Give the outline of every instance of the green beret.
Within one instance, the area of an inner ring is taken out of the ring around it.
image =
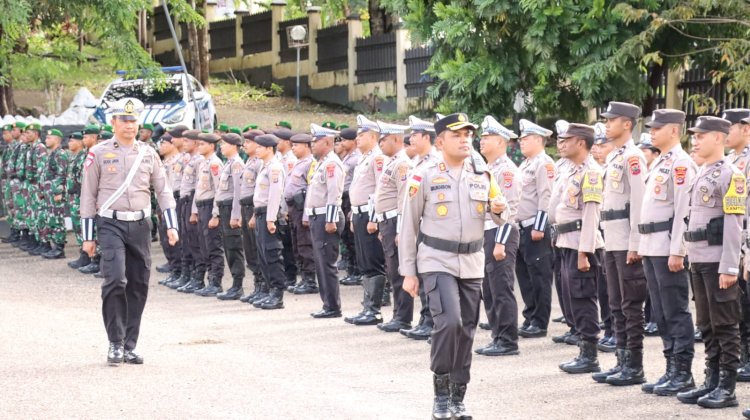
[[[3,125],[3,130],[6,131],[11,131],[13,128],[13,124],[8,124],[4,126]]]
[[[113,138],[113,133],[109,131],[102,131],[100,134],[100,139],[103,140],[108,140]]]
[[[228,124],[224,123],[219,123],[221,124],[218,124],[217,130],[222,131],[229,131],[229,127]]]
[[[100,132],[100,128],[99,125],[95,124],[89,124],[84,127],[82,134],[97,134],[97,136]]]
[[[111,125],[107,124],[108,125],[104,125],[101,129],[101,131],[106,131],[112,133],[113,133],[113,129]]]
[[[331,121],[326,121],[321,124],[321,126],[324,128],[335,130],[337,129],[337,127],[335,123]]]
[[[337,130],[341,131],[342,130],[350,127],[348,126],[350,125],[343,123],[345,124],[342,124],[338,125]]]
[[[83,133],[78,131],[77,132],[73,132],[70,137],[70,140],[82,140],[83,138]]]
[[[205,134],[210,133],[212,133],[212,131],[208,129],[202,129],[201,132]]]
[[[33,123],[26,126],[25,131],[29,131],[32,130],[34,131],[41,132],[41,124],[37,123]]]
[[[292,125],[289,122],[285,121],[279,121],[276,125],[279,127],[283,127],[287,128],[291,130],[292,129]]]
[[[149,123],[144,123],[146,124],[142,124],[141,128],[144,129],[151,130],[149,131],[154,131],[154,127],[153,125]]]
[[[27,126],[26,122],[18,121],[11,126],[14,128],[18,128],[22,130],[26,128]]]
[[[227,132],[234,133],[240,135],[242,134],[239,127],[231,127],[229,128],[228,128]]]
[[[61,131],[53,128],[54,129],[47,130],[47,135],[57,136],[61,138],[63,137],[63,135]]]

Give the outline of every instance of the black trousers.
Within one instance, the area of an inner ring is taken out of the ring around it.
[[[618,348],[625,349],[643,349],[644,331],[644,303],[648,295],[648,289],[642,263],[638,262],[631,264],[626,264],[627,258],[627,251],[609,251],[605,253],[606,276],[609,300],[613,321],[613,326]]]
[[[296,258],[292,236],[291,226],[284,221],[277,221],[277,229],[283,244],[282,253],[283,257],[282,260],[282,264],[284,268],[286,283],[291,284],[295,284],[298,271],[298,262]]]
[[[261,209],[255,208],[255,214],[256,222],[255,229],[259,260],[261,271],[268,284],[271,289],[283,290],[285,286],[285,276],[282,261],[282,253],[283,245],[278,223],[276,232],[272,234],[268,231],[265,208]]]
[[[178,274],[182,273],[182,249],[183,239],[181,238],[174,246],[170,246],[167,234],[167,226],[163,216],[159,210],[158,222],[159,220],[158,228],[160,244],[172,272]],[[177,213],[180,214],[179,201],[177,201]],[[184,231],[182,226],[179,226],[180,232]]]
[[[485,276],[483,282],[483,299],[485,309],[492,332],[492,339],[504,343],[516,344],[518,340],[518,312],[517,303],[514,293],[515,275],[514,271],[519,243],[519,233],[517,228],[513,227],[505,246],[506,257],[498,262],[493,255],[495,244],[495,236],[498,228],[491,229],[485,231],[484,245],[485,259]]]
[[[565,304],[565,299],[563,299],[562,290],[561,260],[561,254],[559,248],[553,246],[553,266],[554,284],[560,308],[563,315],[566,311]],[[565,319],[567,326],[573,328],[572,321]]]
[[[382,244],[385,257],[385,265],[387,276],[391,283],[393,288],[393,319],[399,321],[410,324],[413,320],[414,300],[410,295],[403,290],[403,284],[404,278],[399,273],[399,266],[398,247],[395,242],[397,234],[397,218],[393,217],[379,223],[378,228],[382,236]]]
[[[604,335],[610,337],[614,334],[612,327],[612,318],[611,309],[609,303],[609,297],[607,287],[607,273],[604,255],[604,250],[601,254],[600,264],[597,269],[601,272],[597,276],[597,293],[601,323],[604,329]]]
[[[304,226],[303,223],[304,208],[300,208],[292,202],[289,206],[289,222],[295,258],[299,265],[303,275],[312,275],[315,271],[315,266],[312,242],[309,226]]]
[[[740,287],[738,282],[726,289],[719,289],[719,263],[690,263],[690,274],[694,292],[697,326],[701,332],[705,347],[706,361],[718,361],[721,368],[728,370],[737,370],[740,366],[740,339],[739,324],[741,317]]]
[[[149,219],[132,222],[119,221],[107,218],[99,217],[97,221],[97,235],[102,254],[101,263],[101,271],[104,277],[102,285],[102,312],[105,328],[110,342],[123,342],[126,349],[131,350],[136,347],[139,334],[142,314],[147,300],[151,262],[150,248],[151,244],[151,224]]]
[[[651,257],[645,256],[642,261],[652,306],[652,321],[657,323],[663,344],[663,352],[677,354],[684,353],[692,356],[694,352],[694,331],[692,317],[689,308],[689,292],[688,271],[684,269],[675,273],[671,272],[668,267],[668,257]]]
[[[255,229],[249,229],[248,224],[254,214],[254,206],[251,204],[242,204],[242,208],[241,212],[242,216],[242,237],[245,260],[247,267],[253,273],[257,280],[260,280],[261,273],[258,261],[258,251],[257,249]],[[252,202],[252,197],[250,197],[249,202]]]
[[[220,229],[216,228],[209,228],[208,224],[212,217],[212,212],[213,200],[207,200],[204,202],[197,204],[198,210],[199,244],[202,257],[205,262],[209,278],[213,278],[220,283],[224,274],[224,259],[223,242]]]
[[[565,317],[571,321],[583,340],[593,342],[597,341],[600,329],[598,323],[597,292],[598,278],[602,272],[600,268],[604,251],[600,250],[588,255],[590,270],[584,273],[578,269],[578,251],[567,248],[558,248],[561,254],[561,268],[563,297],[566,301],[566,310]]]
[[[372,277],[380,275],[385,275],[385,261],[382,244],[378,238],[378,233],[368,233],[367,229],[367,225],[369,221],[369,213],[360,213],[352,215],[352,223],[354,227],[354,239],[356,252],[357,264],[363,276],[368,277]]]
[[[339,213],[339,219],[337,223],[337,230],[333,233],[329,233],[325,231],[325,214],[313,216],[310,216],[309,221],[312,240],[316,245],[313,249],[315,260],[316,274],[319,285],[319,291],[323,304],[323,310],[340,311],[341,307],[338,278],[338,272],[336,265],[339,255],[340,236],[344,225],[343,214]]]
[[[351,205],[348,191],[343,192],[341,209],[342,209],[345,219],[344,229],[341,236],[341,258],[345,261],[346,269],[349,274],[360,275],[359,268],[357,267],[355,246],[354,239],[354,235],[351,229],[351,223],[349,219],[351,209]]]
[[[224,250],[227,263],[233,279],[232,287],[242,287],[245,275],[244,254],[241,228],[232,228],[230,224],[232,208],[231,204],[227,205],[219,205],[221,234],[223,241]]]
[[[434,322],[434,327],[432,331],[431,358],[431,370],[436,374],[450,374],[450,381],[457,383],[468,383],[470,379],[470,373],[473,341],[479,317],[482,279],[460,279],[446,273],[432,272],[422,274],[425,286],[425,290],[429,297],[429,306]]]
[[[194,271],[205,274],[206,268],[200,249],[198,229],[198,225],[189,223],[192,210],[192,204],[194,193],[190,193],[187,197],[180,198],[180,211],[179,209],[181,227],[184,226],[180,233],[182,245],[182,270],[189,272]]]
[[[551,229],[547,228],[543,239],[539,241],[531,241],[532,226],[521,229],[519,250],[516,262],[516,275],[525,307],[522,312],[524,319],[524,325],[534,325],[542,329],[547,329],[549,322],[551,307],[552,267],[552,260]]]

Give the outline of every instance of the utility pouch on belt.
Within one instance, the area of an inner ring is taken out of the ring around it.
[[[724,217],[720,216],[712,219],[708,223],[706,228],[708,245],[722,245],[723,237]]]

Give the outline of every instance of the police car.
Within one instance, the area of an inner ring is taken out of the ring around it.
[[[211,96],[198,80],[184,71],[181,66],[161,68],[163,72],[167,73],[166,87],[161,90],[156,89],[153,83],[147,79],[125,79],[126,71],[117,71],[119,77],[108,85],[103,94],[93,116],[100,124],[107,124],[111,119],[110,105],[124,97],[132,97],[141,100],[145,107],[139,119],[139,124],[149,123],[155,126],[159,123],[166,131],[180,124],[195,128],[200,128],[213,130],[217,123],[217,118],[214,104]]]

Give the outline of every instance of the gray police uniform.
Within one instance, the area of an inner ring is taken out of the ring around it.
[[[186,154],[184,163],[183,174],[180,186],[180,217],[181,225],[185,227],[183,238],[183,272],[189,274],[191,282],[178,289],[179,291],[190,292],[197,290],[203,287],[206,268],[206,264],[201,253],[198,225],[190,223],[190,217],[192,213],[192,207],[198,176],[198,167],[203,158],[197,152],[192,155]]]
[[[160,244],[170,267],[171,274],[169,278],[173,280],[181,277],[182,269],[182,248],[183,240],[181,240],[174,246],[170,246],[168,242],[166,219],[159,217],[159,232]],[[168,182],[173,191],[173,196],[177,203],[177,214],[180,215],[179,195],[179,191],[182,175],[182,162],[184,158],[182,153],[177,153],[172,157],[163,161]]]
[[[315,282],[315,264],[312,250],[313,246],[309,228],[302,223],[308,219],[304,215],[304,206],[308,185],[308,174],[314,158],[310,155],[305,158],[297,160],[288,175],[284,189],[284,199],[287,204],[292,243],[295,257],[299,265],[302,276],[302,282],[312,288],[316,287]],[[309,144],[309,141],[303,143]]]
[[[260,268],[268,285],[270,295],[281,299],[285,286],[285,275],[282,262],[282,253],[283,245],[278,223],[281,215],[281,205],[286,173],[281,163],[275,157],[263,164],[257,179],[255,192],[253,196],[254,206],[256,242],[258,250]],[[268,230],[267,222],[276,222],[277,229],[273,234]]]
[[[217,188],[218,188],[222,164],[221,160],[214,153],[207,158],[202,158],[198,171],[198,177],[192,205],[192,213],[198,215],[199,245],[203,261],[206,263],[208,274],[206,290],[200,288],[196,293],[216,290],[221,293],[221,283],[224,273],[224,256],[221,232],[218,228],[209,228],[208,224],[213,216],[212,212]],[[207,295],[215,295],[215,292]]]
[[[250,157],[246,162],[240,176],[240,187],[235,192],[239,199],[241,207],[242,229],[243,244],[245,260],[248,268],[253,272],[255,285],[256,289],[266,287],[266,282],[262,280],[262,276],[258,260],[258,251],[257,247],[255,229],[250,228],[248,224],[254,214],[254,206],[253,199],[256,187],[257,177],[264,163],[256,157]],[[267,293],[268,289],[263,291]]]
[[[241,228],[233,228],[230,224],[231,220],[241,220],[241,209],[238,196],[234,192],[239,189],[241,181],[240,176],[244,165],[238,154],[227,160],[221,171],[211,215],[219,218],[220,227],[227,264],[233,279],[231,289],[238,289],[242,288],[245,275],[244,257]]]
[[[346,174],[344,185],[344,192],[342,196],[342,208],[345,218],[345,227],[341,239],[343,245],[341,258],[345,261],[346,270],[350,276],[357,276],[361,274],[356,262],[356,254],[354,240],[354,235],[350,228],[351,220],[351,204],[349,196],[349,192],[355,169],[361,157],[359,149],[355,149],[342,159]]]

